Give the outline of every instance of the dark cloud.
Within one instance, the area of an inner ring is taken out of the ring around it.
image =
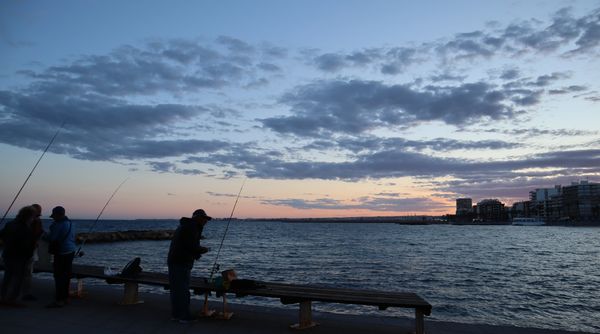
[[[228,36],[220,36],[217,38],[217,42],[226,46],[232,52],[238,54],[250,54],[255,52],[255,48],[249,44],[239,39]]]
[[[513,105],[536,104],[538,92],[530,91],[528,96],[526,91],[502,91],[491,85],[483,82],[467,83],[454,87],[429,85],[423,89],[416,89],[407,85],[387,85],[381,82],[355,80],[347,81],[335,80],[333,81],[321,81],[298,87],[293,91],[284,95],[279,102],[291,106],[292,115],[262,119],[263,126],[280,133],[289,133],[301,136],[312,136],[334,133],[357,134],[380,127],[395,127],[406,126],[429,121],[439,121],[454,125],[462,125],[474,121],[510,119],[517,115]]]
[[[351,138],[339,138],[335,140],[320,140],[312,142],[301,149],[305,150],[311,149],[316,150],[338,150],[343,149],[351,152],[355,154],[366,152],[371,152],[383,150],[398,149],[410,151],[416,151],[431,150],[441,152],[460,150],[512,149],[524,146],[520,143],[503,141],[499,140],[490,140],[468,141],[445,138],[437,138],[429,140],[409,140],[402,138],[379,138],[375,137],[359,138],[349,137]]]
[[[345,60],[343,56],[336,54],[331,53],[327,53],[319,56],[314,59],[316,66],[321,70],[328,72],[334,72],[339,70],[345,66]]]
[[[431,76],[429,79],[434,82],[449,81],[455,81],[460,82],[464,81],[467,77],[468,76],[460,75],[456,75],[449,73],[441,73],[443,74],[435,75]]]
[[[262,62],[257,65],[257,67],[264,71],[269,72],[281,72],[282,70],[279,66],[271,63]]]
[[[400,177],[434,178],[441,177],[450,177],[467,180],[486,180],[503,179],[507,180],[520,176],[529,175],[522,170],[533,169],[541,169],[550,170],[544,175],[551,176],[562,170],[575,175],[590,173],[600,173],[600,150],[596,149],[549,152],[527,156],[508,158],[504,160],[482,161],[465,159],[436,157],[421,153],[407,151],[402,148],[388,148],[357,153],[342,162],[310,161],[290,161],[281,155],[277,156],[240,146],[227,154],[215,153],[203,158],[203,162],[232,167],[245,173],[248,177],[274,179],[306,179],[339,180],[376,179]],[[197,162],[194,158],[187,162]]]
[[[583,17],[577,20],[576,23],[577,28],[581,31],[581,35],[578,35],[579,38],[575,42],[578,48],[570,52],[571,54],[575,54],[579,52],[583,52],[595,49],[600,43],[600,9],[596,9],[589,15]]]
[[[534,81],[530,83],[528,83],[528,85],[540,87],[545,87],[559,80],[569,78],[570,76],[569,74],[556,72],[549,75],[544,75],[540,76]]]
[[[205,174],[204,172],[198,169],[179,169],[174,163],[166,162],[148,162],[147,164],[149,165],[152,171],[160,173],[172,173],[186,175],[198,175]],[[174,196],[174,194],[167,193],[170,196]]]
[[[380,69],[381,73],[393,75],[404,72],[407,67],[425,60],[438,59],[444,64],[449,65],[461,60],[473,61],[479,59],[488,59],[499,55],[513,57],[519,57],[532,54],[547,54],[555,52],[565,56],[571,56],[594,53],[600,43],[600,9],[595,9],[588,14],[580,17],[573,17],[570,8],[565,8],[558,11],[545,23],[537,19],[515,22],[503,27],[498,24],[492,27],[465,33],[459,33],[445,40],[425,43],[415,47],[390,47],[374,48],[349,52],[328,53],[312,55],[316,68],[329,72],[338,71],[348,67],[363,66],[371,66]],[[501,77],[508,80],[516,78],[517,72],[513,71],[508,71]],[[360,60],[354,62],[349,60]]]
[[[65,122],[65,126],[55,144],[51,147],[51,151],[68,155],[80,159],[93,160],[138,159],[172,157],[187,154],[211,152],[227,146],[225,142],[190,139],[158,139],[172,133],[172,127],[181,122],[189,121],[201,115],[213,113],[212,108],[180,105],[145,105],[129,103],[123,100],[96,95],[65,97],[40,88],[33,88],[22,92],[0,91],[0,106],[5,117],[0,120],[0,142],[19,147],[34,149],[42,149],[61,123]]]
[[[45,90],[58,89],[74,93],[92,93],[113,96],[148,95],[166,93],[196,92],[205,89],[212,89],[238,85],[243,86],[255,81],[257,76],[271,74],[279,71],[279,66],[271,62],[265,63],[256,53],[254,47],[242,41],[229,37],[220,37],[215,45],[203,45],[193,41],[178,39],[152,42],[142,47],[123,46],[105,55],[82,56],[66,64],[50,67],[38,73],[28,70],[19,72],[34,80],[33,85],[44,87]],[[225,45],[225,49],[218,47]]]
[[[510,69],[503,71],[503,72],[500,77],[501,79],[508,80],[512,80],[517,79],[520,75],[520,71],[517,69]]]
[[[596,95],[598,96],[590,96],[585,98],[585,99],[590,101],[593,102],[600,102],[600,95]]]
[[[297,199],[285,199],[263,200],[263,204],[288,207],[305,210],[319,209],[324,210],[367,210],[385,212],[396,211],[408,212],[415,211],[426,211],[445,210],[450,209],[448,205],[444,203],[435,201],[430,198],[421,197],[415,198],[394,198],[390,196],[379,197],[363,197],[352,200],[348,203],[329,198],[322,198],[313,200]]]
[[[552,95],[556,95],[574,93],[585,91],[589,88],[579,85],[571,85],[571,86],[560,88],[562,89],[553,89],[548,91],[548,93]]]
[[[401,47],[397,47],[391,49],[386,52],[385,57],[386,60],[383,63],[381,67],[381,73],[393,75],[401,73],[410,65],[414,64],[420,60],[419,54],[419,50],[413,48]]]
[[[573,129],[549,129],[527,128],[520,129],[496,129],[476,130],[472,130],[476,132],[480,131],[490,133],[499,133],[508,135],[512,136],[535,137],[543,136],[562,137],[570,137],[583,136],[596,135],[600,134],[600,131],[581,130]]]
[[[122,46],[105,55],[80,56],[70,61],[38,71],[26,70],[19,71],[29,79],[29,83],[17,89],[0,91],[0,143],[32,149],[42,149],[61,123],[67,123],[51,151],[86,160],[156,159],[193,154],[204,154],[227,148],[228,144],[222,141],[189,139],[191,128],[202,119],[213,120],[213,125],[225,124],[214,120],[240,116],[239,112],[224,105],[209,104],[204,106],[147,102],[145,94],[161,100],[163,96],[170,96],[229,85],[240,87],[254,87],[268,84],[268,76],[280,71],[276,56],[283,53],[283,49],[262,46],[256,47],[231,37],[220,37],[215,44],[201,44],[196,41],[177,39],[150,42],[141,47]],[[270,50],[269,63],[259,58],[257,50]],[[198,174],[197,170],[170,170],[184,174]],[[164,170],[167,165],[152,165],[156,171]],[[187,130],[179,131],[182,124],[189,124]]]

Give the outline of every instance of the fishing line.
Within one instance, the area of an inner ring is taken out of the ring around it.
[[[40,162],[52,144],[59,133],[63,128],[65,124],[65,122],[63,122],[50,141],[37,161],[31,171],[22,185],[14,198],[0,221],[0,226],[10,210],[18,197],[30,178]]]
[[[118,191],[129,178],[128,176],[114,191],[107,201],[106,203],[98,215],[96,219],[90,228],[87,234],[85,239],[82,242],[75,254],[76,258],[84,255],[82,249],[88,239],[90,235],[90,234],[96,225],[104,211],[112,199]]]
[[[245,178],[239,191],[234,204],[229,218],[221,241],[213,264],[208,282],[212,282],[211,281],[214,275],[219,269],[219,265],[217,263],[226,235],[228,231],[231,220],[234,213],[241,194],[243,188],[246,181],[246,178]],[[203,306],[202,313],[204,316],[208,316],[213,315],[214,311],[208,309],[208,297],[211,292],[206,292],[204,301]]]
[[[246,181],[246,179],[245,178],[236,198],[236,200],[234,204],[229,218],[226,227],[221,241],[212,267],[210,276],[209,281],[210,281],[215,273],[219,270],[219,266],[217,263],[223,244],[228,231],[231,220],[236,208],[238,202],[242,191]]]

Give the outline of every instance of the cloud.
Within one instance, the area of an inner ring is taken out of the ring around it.
[[[564,137],[589,136],[592,135],[596,135],[600,134],[600,131],[581,130],[575,129],[546,129],[532,128],[510,129],[501,129],[493,128],[495,129],[477,130],[469,130],[476,132],[499,133],[508,135],[513,136],[536,137],[541,136]]]
[[[181,95],[225,86],[250,87],[269,84],[269,78],[281,70],[276,62],[286,49],[262,45],[256,47],[237,39],[222,36],[214,43],[202,44],[196,41],[179,39],[153,41],[140,47],[126,45],[117,48],[107,54],[78,56],[69,61],[37,71],[26,69],[18,72],[29,79],[29,83],[19,88],[0,91],[0,142],[29,149],[42,149],[61,123],[67,123],[50,151],[80,159],[113,161],[117,159],[137,160],[176,157],[188,154],[206,154],[229,146],[225,141],[189,139],[196,131],[191,128],[201,120],[210,120],[209,126],[225,126],[223,121],[213,119],[240,118],[240,112],[223,104],[192,105],[179,102]],[[176,173],[195,174],[199,171],[176,169]],[[166,171],[167,166],[153,165],[156,171]],[[173,103],[158,103],[152,101],[178,101]],[[180,130],[185,123],[188,129]]]
[[[512,80],[518,78],[520,75],[520,71],[517,69],[508,69],[504,71],[503,72],[500,77],[501,78],[505,80]]]
[[[333,72],[337,71],[345,66],[345,60],[343,56],[337,54],[327,53],[319,56],[314,59],[316,66],[321,70],[328,72]]]
[[[359,67],[376,67],[384,74],[393,75],[405,72],[408,67],[428,60],[436,60],[447,66],[453,66],[458,61],[472,61],[482,59],[489,59],[497,56],[520,57],[532,54],[546,54],[555,53],[567,57],[594,53],[600,43],[600,8],[580,17],[574,17],[570,8],[564,8],[553,14],[545,23],[536,18],[512,23],[505,26],[496,25],[485,29],[459,33],[446,39],[422,43],[417,46],[401,46],[374,48],[345,52],[316,54],[311,56],[316,68],[328,72],[338,72],[346,68]],[[514,79],[518,73],[514,71],[508,71],[501,78],[506,79]]]
[[[333,150],[346,150],[356,154],[364,152],[369,152],[392,149],[400,149],[410,151],[418,151],[431,150],[441,152],[445,152],[459,150],[485,150],[512,149],[522,147],[523,143],[512,142],[508,142],[500,140],[486,140],[472,141],[458,140],[446,138],[436,138],[428,140],[410,140],[402,138],[354,137],[338,138],[334,140],[318,140],[302,147],[301,150],[318,150],[322,151]]]
[[[571,85],[571,86],[560,88],[562,89],[553,89],[548,91],[549,94],[554,95],[558,95],[572,93],[578,93],[584,91],[588,89],[586,86],[576,85]]]
[[[217,39],[217,44],[201,44],[195,41],[176,39],[152,42],[140,48],[128,45],[120,47],[105,55],[97,55],[81,56],[63,65],[51,66],[40,72],[23,71],[19,73],[29,76],[41,90],[59,89],[74,92],[89,92],[111,96],[152,95],[165,92],[175,94],[183,92],[196,92],[207,89],[214,89],[230,86],[243,86],[255,81],[258,76],[266,76],[278,71],[279,66],[271,62],[267,63],[259,57],[254,47],[238,39],[222,36]]]
[[[65,121],[65,127],[50,150],[57,153],[68,154],[78,159],[95,160],[137,159],[170,157],[203,152],[213,152],[228,145],[224,142],[215,140],[179,139],[159,139],[159,137],[172,134],[174,125],[214,112],[211,108],[194,106],[167,104],[151,105],[133,104],[123,100],[96,95],[65,97],[46,90],[31,89],[23,92],[0,91],[0,105],[5,116],[0,122],[0,142],[24,148],[35,149],[42,149],[61,123]]]
[[[164,162],[152,161],[147,163],[150,167],[152,171],[162,173],[172,173],[186,175],[199,175],[206,173],[198,169],[179,169],[174,163],[168,162]],[[174,194],[168,193],[169,196],[174,196]]]
[[[378,197],[367,196],[347,201],[342,201],[329,198],[323,198],[312,200],[288,198],[289,199],[280,199],[262,200],[261,202],[267,205],[282,206],[305,210],[312,210],[316,209],[325,210],[367,210],[385,212],[396,212],[427,211],[446,210],[451,207],[444,203],[435,201],[428,197],[404,198],[394,198],[390,196]]]
[[[533,91],[504,91],[484,82],[466,83],[454,87],[429,85],[423,89],[417,89],[407,85],[389,85],[376,81],[352,80],[348,81],[340,80],[322,81],[300,86],[282,97],[279,102],[291,108],[292,115],[267,118],[260,120],[265,127],[277,132],[305,136],[325,135],[333,133],[358,134],[380,127],[390,128],[413,125],[430,121],[440,121],[447,124],[460,125],[475,121],[511,119],[517,115],[516,105],[533,104],[537,103],[538,93]]]
[[[210,154],[201,161],[230,167],[244,172],[246,176],[253,178],[278,179],[286,179],[351,180],[393,178],[400,177],[433,178],[448,177],[465,180],[491,180],[502,179],[507,180],[528,175],[528,169],[543,169],[552,171],[543,173],[547,178],[564,173],[575,175],[600,173],[600,150],[594,149],[548,152],[525,156],[486,161],[438,157],[422,153],[407,151],[403,148],[385,147],[349,155],[345,160],[336,162],[313,160],[289,160],[284,155],[272,156],[264,152],[250,150],[246,147],[238,147],[228,153],[220,153]],[[194,158],[189,158],[187,162],[198,162]]]

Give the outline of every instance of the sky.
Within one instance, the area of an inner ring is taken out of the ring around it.
[[[600,1],[333,1],[52,1],[0,1],[0,206],[5,212],[53,136],[59,134],[17,198],[9,216],[25,205],[39,202],[48,213],[54,205],[63,205],[71,218],[96,218],[117,186],[125,181],[105,210],[102,219],[179,218],[203,207],[213,217],[229,217],[241,190],[234,216],[241,218],[379,216],[454,213],[456,198],[498,198],[507,205],[527,198],[530,190],[585,180],[600,181]]]

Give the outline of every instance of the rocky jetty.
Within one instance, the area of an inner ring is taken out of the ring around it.
[[[124,241],[147,240],[170,240],[173,236],[174,230],[129,230],[125,231],[100,232],[84,233],[78,233],[76,236],[76,243],[82,243],[84,239],[86,243],[100,243]]]

